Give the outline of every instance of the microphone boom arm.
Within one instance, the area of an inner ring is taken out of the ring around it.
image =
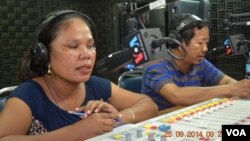
[[[151,45],[153,49],[154,48],[161,46],[163,44],[170,43],[168,44],[172,44],[174,43],[178,45],[183,52],[184,53],[184,57],[179,57],[173,53],[171,52],[171,48],[167,48],[168,53],[173,57],[178,60],[184,60],[187,54],[186,50],[181,43],[177,40],[173,38],[167,37],[163,37],[163,38],[156,40],[152,41]]]

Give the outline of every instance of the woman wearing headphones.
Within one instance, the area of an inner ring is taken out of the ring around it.
[[[110,81],[96,76],[91,75],[95,61],[96,55],[95,40],[93,24],[89,17],[79,12],[68,10],[64,10],[51,13],[46,19],[42,21],[36,32],[35,38],[31,48],[21,62],[19,76],[23,82],[13,91],[0,115],[0,141],[12,141],[16,140],[21,141],[42,141],[46,140],[55,141],[78,141],[90,138],[112,130],[117,124],[136,123],[156,116],[158,112],[157,107],[153,101],[147,96],[131,92],[120,88]]]

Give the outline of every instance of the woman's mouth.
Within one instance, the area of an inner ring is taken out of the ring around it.
[[[81,72],[82,73],[87,74],[85,73],[90,73],[91,71],[91,66],[89,65],[84,65],[82,66],[77,68],[77,70]]]

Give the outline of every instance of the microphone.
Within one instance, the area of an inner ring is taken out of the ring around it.
[[[211,50],[207,52],[205,57],[206,59],[211,61],[215,59],[226,55],[225,54],[226,51],[224,46],[220,46],[216,48],[214,48]]]
[[[243,46],[250,45],[250,40],[242,40],[238,42],[237,45],[240,46],[245,45]]]
[[[175,43],[181,46],[181,44],[178,40],[171,38],[165,37],[163,38],[161,32],[159,28],[151,28],[149,29],[141,29],[136,31],[125,37],[125,39],[123,45],[126,48],[122,50],[111,54],[96,62],[95,71],[99,74],[105,74],[116,71],[120,69],[126,65],[130,63],[133,63],[135,67],[144,64],[144,65],[149,62],[153,60],[156,60],[168,57],[170,53],[173,57],[174,57],[170,50],[166,47],[165,43]],[[177,59],[185,59],[183,58],[178,58],[177,56]],[[187,50],[184,50],[184,54],[185,52]]]
[[[226,27],[230,27],[241,26],[250,26],[250,21],[242,22],[232,22],[227,19],[226,20],[225,18],[223,23]]]
[[[159,58],[159,57],[163,57],[166,56],[166,52],[162,51],[165,49],[166,51],[166,49],[165,45],[152,48],[151,44],[152,42],[153,41],[162,38],[162,34],[159,28],[150,28],[148,29],[140,29],[134,32],[127,36],[126,37],[123,46],[128,47],[131,52],[133,58],[132,59],[133,62],[135,66],[140,66],[138,65],[144,64],[150,61],[151,60],[155,60]]]
[[[227,27],[243,26],[249,26],[250,25],[250,21],[240,22],[232,22],[231,19],[233,18],[237,18],[250,16],[250,12],[246,12],[248,13],[233,14],[229,14],[228,13],[227,18],[224,19],[223,24]]]
[[[216,48],[214,48],[206,53],[206,58],[209,60],[213,60],[220,57],[229,56],[233,56],[243,54],[249,52],[248,44],[249,45],[250,45],[250,41],[248,40],[246,40],[246,38],[244,34],[237,34],[235,35],[231,35],[225,38],[223,42],[223,46],[220,46]]]
[[[132,62],[132,58],[133,58],[129,49],[128,48],[112,53],[107,56],[96,62],[95,66],[95,70],[97,70],[97,73],[100,74],[105,74],[117,71],[118,70],[124,66]]]
[[[173,57],[178,60],[184,60],[186,56],[187,53],[186,50],[180,42],[181,41],[179,41],[176,39],[169,37],[164,37],[161,39],[159,39],[152,41],[151,45],[153,49],[154,48],[155,48],[167,43],[167,52]],[[183,57],[180,57],[171,52],[171,48],[177,48],[174,46],[179,45],[176,47],[180,47],[180,48],[183,52]]]
[[[168,56],[167,55],[167,50],[165,46],[166,45],[159,46],[161,47],[152,48],[150,43],[154,40],[162,38],[162,34],[159,28],[151,28],[149,29],[143,29],[137,30],[125,37],[124,44],[123,42],[124,49],[111,54],[110,54],[102,59],[97,61],[95,65],[95,71],[99,74],[105,74],[117,71],[126,65],[130,63],[133,63],[135,67],[146,63],[150,61],[150,60],[154,60]]]
[[[225,49],[225,55],[228,56],[233,56],[243,54],[249,52],[249,50],[248,46],[250,42],[247,40],[246,39],[245,35],[243,34],[238,34],[234,35],[231,35],[228,37],[224,39],[223,45]]]

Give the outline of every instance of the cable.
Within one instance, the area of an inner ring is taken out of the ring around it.
[[[179,57],[174,54],[171,50],[171,47],[169,48],[167,48],[168,53],[173,57],[178,60],[184,60],[187,55],[187,51],[186,50],[181,43],[177,40],[173,38],[167,37],[163,37],[163,38],[156,40],[152,41],[151,46],[153,48],[157,48],[161,46],[162,44],[166,44],[166,43],[170,44],[170,47],[172,43],[173,44],[177,44],[181,49],[184,53],[184,57]]]
[[[143,22],[142,21],[141,17],[139,16],[138,15],[139,22],[142,28],[145,29],[146,29],[146,28]]]

